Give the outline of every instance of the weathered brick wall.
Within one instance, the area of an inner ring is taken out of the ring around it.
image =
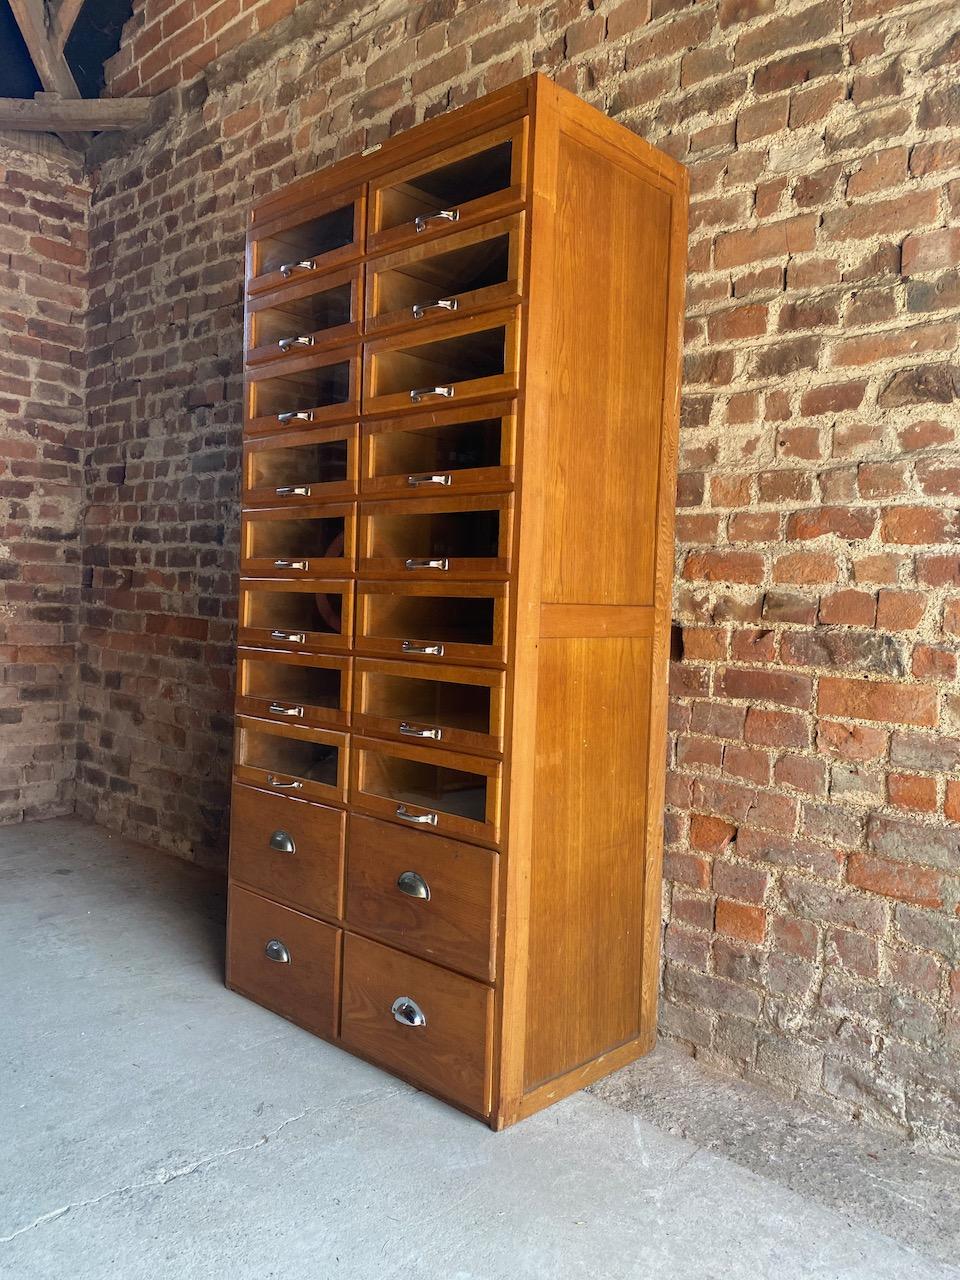
[[[693,189],[676,607],[684,656],[675,664],[667,849],[664,1029],[709,1060],[918,1134],[960,1137],[956,1066],[960,1037],[960,705],[956,680],[960,609],[958,399],[960,216],[960,52],[954,0],[897,4],[874,0],[753,0],[558,2],[448,0],[360,7],[304,0],[290,17],[207,68],[164,129],[120,156],[103,152],[93,212],[88,562],[80,797],[83,810],[156,844],[211,862],[223,858],[229,753],[240,395],[240,272],[244,207],[251,197],[536,68],[548,73],[690,165]]]
[[[72,812],[77,729],[76,648],[80,585],[81,452],[84,432],[83,355],[89,186],[77,165],[0,135],[0,823]]]

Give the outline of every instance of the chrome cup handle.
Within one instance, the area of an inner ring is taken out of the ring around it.
[[[417,1002],[407,996],[398,996],[391,1006],[391,1012],[398,1023],[412,1028],[423,1027],[427,1026],[427,1019]]]

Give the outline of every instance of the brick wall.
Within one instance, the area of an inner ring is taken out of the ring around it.
[[[0,823],[72,812],[77,727],[75,666],[80,580],[81,465],[83,433],[83,322],[86,305],[87,226],[90,187],[76,164],[0,136]]]
[[[666,856],[664,1029],[707,1060],[916,1134],[960,1141],[956,1064],[960,1038],[960,701],[956,679],[960,609],[958,399],[960,216],[960,50],[952,0],[899,4],[873,0],[703,0],[614,0],[385,2],[370,9],[304,0],[289,17],[212,64],[181,93],[168,126],[138,144],[101,142],[92,221],[89,508],[79,781],[81,810],[152,843],[213,863],[223,858],[229,758],[240,412],[240,274],[244,207],[253,196],[537,68],[548,73],[690,165],[693,189],[676,607],[684,651],[675,665]],[[136,61],[137,36],[120,55],[113,90]]]

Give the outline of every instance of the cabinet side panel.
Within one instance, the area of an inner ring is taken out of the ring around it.
[[[555,306],[553,315],[552,376],[545,487],[548,498],[544,536],[542,599],[546,602],[647,605],[653,602],[657,494],[668,320],[666,280],[670,243],[672,193],[655,184],[649,170],[635,162],[629,151],[602,146],[567,122],[560,129],[554,242]]]
[[[542,640],[538,686],[536,766],[530,894],[529,964],[524,1082],[526,1090],[639,1035],[648,741],[652,640],[647,637]]]

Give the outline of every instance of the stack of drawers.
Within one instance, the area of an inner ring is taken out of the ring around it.
[[[231,843],[228,984],[239,992],[498,1126],[523,1113],[498,1082],[506,1053],[504,988],[527,945],[512,917],[513,881],[528,882],[532,844],[517,833],[514,872],[507,870],[508,790],[531,789],[537,713],[521,685],[536,651],[522,570],[519,469],[524,402],[535,386],[528,365],[534,102],[558,92],[537,77],[348,161],[256,207],[247,246],[246,386],[236,751]],[[543,504],[530,499],[528,527],[541,528]],[[530,805],[515,800],[517,822],[530,819]]]

